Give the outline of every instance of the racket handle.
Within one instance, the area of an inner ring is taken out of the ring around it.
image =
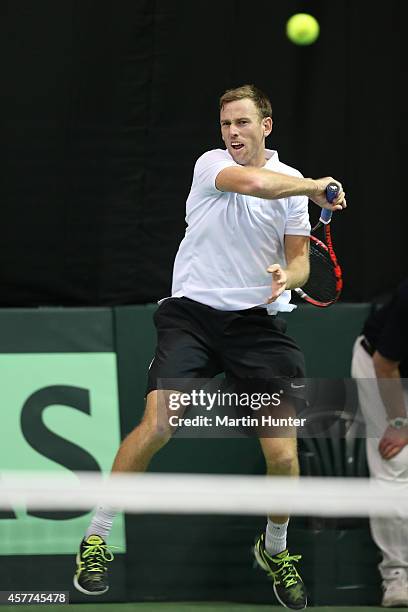
[[[339,192],[339,188],[337,184],[332,182],[327,185],[326,190],[326,198],[329,203],[333,202]],[[332,211],[328,209],[322,209],[321,215],[319,221],[324,224],[330,223],[332,215]]]

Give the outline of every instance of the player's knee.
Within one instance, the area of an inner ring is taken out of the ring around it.
[[[164,446],[170,439],[172,435],[171,429],[168,423],[162,422],[159,420],[154,421],[148,420],[144,420],[141,425],[143,432],[143,437],[146,445],[154,448],[158,450]]]
[[[155,431],[153,435],[153,439],[156,446],[156,447],[161,448],[166,445],[169,440],[170,440],[172,436],[172,432],[170,428],[167,426],[168,427],[162,426],[158,426]]]
[[[267,468],[268,473],[271,474],[284,476],[287,475],[292,475],[297,473],[298,467],[298,461],[296,456],[291,453],[283,452],[266,458]]]

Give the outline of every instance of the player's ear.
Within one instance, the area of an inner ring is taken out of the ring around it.
[[[273,121],[271,117],[268,117],[263,119],[263,125],[265,137],[267,137],[272,131],[272,129]]]

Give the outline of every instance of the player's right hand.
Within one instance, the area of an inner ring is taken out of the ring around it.
[[[322,208],[334,211],[338,211],[343,209],[347,207],[345,193],[340,182],[336,180],[331,177],[326,177],[318,179],[312,179],[317,186],[317,190],[309,197],[312,201]],[[330,182],[336,183],[339,187],[339,192],[337,196],[332,203],[328,203],[326,196],[326,188]]]

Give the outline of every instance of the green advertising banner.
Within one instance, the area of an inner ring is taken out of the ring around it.
[[[75,471],[89,470],[109,472],[120,441],[120,425],[118,399],[116,354],[111,352],[27,353],[0,354],[1,421],[0,460],[1,479],[6,480],[8,470],[48,471],[65,475],[71,471],[73,482],[77,482]],[[0,513],[0,555],[57,554],[75,554],[93,513],[73,512],[28,511],[21,508],[11,508]],[[115,519],[109,543],[117,548],[117,552],[125,552],[125,536],[123,515],[118,515]]]

